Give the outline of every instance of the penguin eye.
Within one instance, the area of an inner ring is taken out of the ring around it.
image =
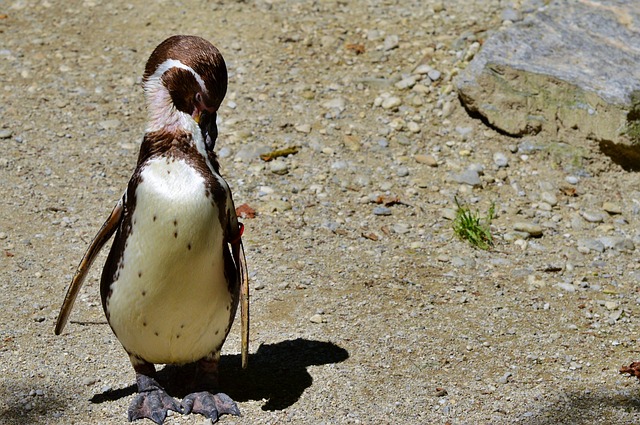
[[[203,105],[203,100],[202,95],[199,91],[195,96],[195,100],[196,104],[201,105]]]

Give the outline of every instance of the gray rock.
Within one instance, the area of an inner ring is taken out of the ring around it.
[[[13,133],[11,130],[7,129],[0,129],[0,139],[6,139],[10,138],[13,134]]]
[[[478,171],[472,169],[468,169],[460,173],[454,173],[450,174],[450,180],[457,183],[464,184],[472,186],[480,186],[481,182],[480,177]]]
[[[585,137],[608,141],[620,140],[620,129],[627,126],[627,113],[633,106],[633,92],[640,90],[640,50],[631,47],[640,45],[640,33],[626,22],[640,22],[640,11],[635,0],[576,2],[553,0],[548,6],[528,16],[522,21],[498,31],[488,38],[480,51],[455,81],[461,100],[467,109],[485,118],[489,124],[511,135],[535,134],[544,131],[562,140],[563,132],[576,131]]]

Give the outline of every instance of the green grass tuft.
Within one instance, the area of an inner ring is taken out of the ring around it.
[[[486,217],[481,218],[477,212],[473,212],[468,208],[459,204],[457,198],[454,198],[457,206],[456,216],[453,222],[453,229],[456,235],[461,239],[466,240],[473,246],[485,250],[490,249],[494,244],[490,229],[490,225],[495,213],[495,204],[492,203]]]

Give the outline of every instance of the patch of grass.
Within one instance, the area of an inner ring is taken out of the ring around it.
[[[461,239],[466,240],[473,246],[485,250],[490,249],[494,244],[490,229],[491,220],[495,217],[495,204],[492,203],[486,216],[482,219],[478,212],[473,212],[467,207],[461,206],[455,197],[457,207],[456,216],[453,222],[453,229],[456,235]]]

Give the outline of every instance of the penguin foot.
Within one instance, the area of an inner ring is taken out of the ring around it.
[[[188,414],[192,412],[200,414],[212,420],[212,422],[216,422],[221,415],[227,414],[239,416],[240,412],[235,402],[227,395],[223,393],[212,394],[208,392],[204,391],[190,394],[183,399],[181,404],[184,414]]]
[[[130,422],[138,419],[145,418],[150,419],[157,424],[162,424],[167,415],[167,411],[171,410],[182,413],[181,407],[175,399],[169,396],[163,389],[160,388],[142,392],[138,394],[130,406],[128,412],[128,418]]]

